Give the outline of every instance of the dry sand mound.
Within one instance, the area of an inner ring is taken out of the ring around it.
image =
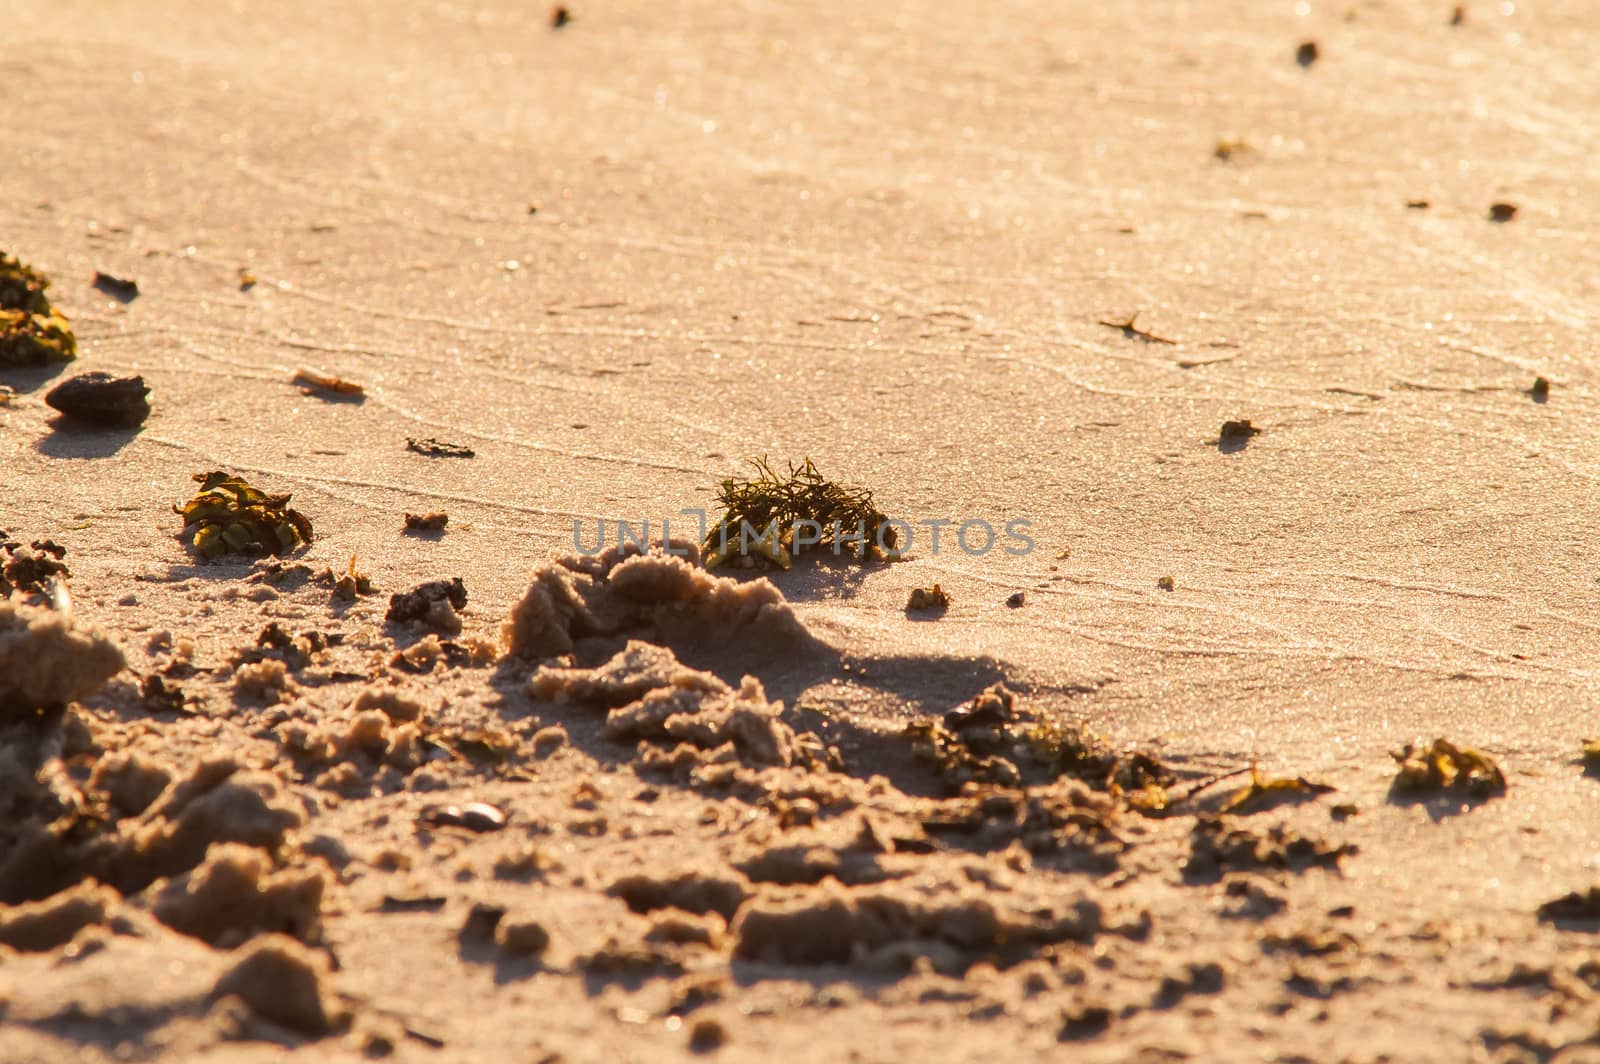
[[[712,674],[689,669],[679,664],[669,649],[632,640],[625,649],[603,665],[595,669],[541,668],[528,683],[530,693],[541,699],[591,705],[607,712],[605,731],[610,738],[686,743],[703,750],[714,750],[730,743],[743,761],[757,765],[794,765],[802,756],[793,730],[781,720],[782,704],[767,702],[760,681],[748,676],[736,691]]]
[[[775,654],[814,650],[818,647],[776,587],[765,579],[742,581],[718,577],[699,567],[698,548],[684,540],[668,545],[683,556],[665,554],[659,546],[647,553],[634,545],[610,549],[590,557],[569,556],[540,567],[502,630],[507,653],[514,657],[534,660],[572,653],[582,640],[626,635],[670,647],[714,647],[736,642]]]
[[[60,705],[93,692],[127,665],[121,650],[98,629],[81,627],[74,622],[70,614],[20,604],[7,599],[0,599],[0,713],[26,713],[39,708]]]

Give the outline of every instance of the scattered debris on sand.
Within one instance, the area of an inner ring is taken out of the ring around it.
[[[303,394],[312,395],[316,394],[360,400],[366,396],[364,386],[339,377],[308,369],[302,368],[293,375],[292,382],[300,386]]]
[[[1076,779],[1094,788],[1128,796],[1135,807],[1152,813],[1166,808],[1169,798],[1165,788],[1176,780],[1172,773],[1156,759],[1140,751],[1114,751],[1107,743],[1077,726],[1054,717],[1039,719],[1018,706],[1013,692],[997,683],[976,696],[971,703],[947,713],[941,721],[926,718],[915,720],[904,727],[915,759],[932,769],[952,794],[973,783],[1013,786],[1046,783],[1064,776]]]
[[[318,582],[331,587],[335,598],[346,601],[354,601],[359,597],[374,594],[374,587],[369,575],[357,569],[357,557],[352,555],[345,572],[336,576],[330,567],[317,574],[315,578]]]
[[[930,588],[914,588],[910,593],[906,607],[906,612],[944,612],[950,607],[951,600],[948,594],[936,583]]]
[[[407,512],[404,516],[404,531],[411,533],[439,533],[444,531],[448,523],[449,518],[446,512],[432,512],[420,515]]]
[[[141,376],[118,377],[96,371],[74,377],[53,388],[45,397],[45,403],[68,417],[89,424],[112,427],[133,428],[143,424],[151,412],[148,396],[150,391]]]
[[[1099,319],[1098,324],[1121,331],[1126,338],[1139,340],[1146,343],[1153,343],[1177,346],[1178,341],[1138,327],[1136,323],[1141,312],[1136,311],[1125,319]]]
[[[34,541],[29,547],[12,540],[0,530],[0,594],[0,599],[14,597],[18,603],[62,610],[70,609],[70,599],[66,591],[65,579],[72,574],[64,561],[66,549],[50,540]]]
[[[1283,869],[1300,872],[1316,866],[1336,871],[1344,858],[1357,852],[1354,845],[1333,843],[1299,834],[1280,824],[1261,831],[1235,826],[1226,816],[1197,817],[1191,836],[1191,850],[1184,867],[1186,877],[1192,880],[1217,880],[1225,871],[1245,871],[1259,869]]]
[[[1301,777],[1277,778],[1263,776],[1256,765],[1252,764],[1250,784],[1231,795],[1220,808],[1218,812],[1242,815],[1259,812],[1283,805],[1311,799],[1323,794],[1332,793],[1336,788]]]
[[[50,283],[47,276],[0,250],[0,367],[30,367],[71,360],[76,356],[76,340],[71,326],[66,318],[53,308],[45,293]]]
[[[451,458],[471,458],[475,456],[475,451],[468,447],[438,440],[434,438],[420,438],[407,437],[407,450],[430,457]]]
[[[240,478],[219,470],[194,475],[192,479],[200,484],[200,489],[187,504],[172,509],[184,519],[183,535],[202,558],[211,559],[230,553],[265,553],[282,554],[309,545],[312,535],[311,522],[301,512],[288,508],[291,494],[267,495]]]
[[[436,580],[421,584],[409,591],[392,595],[385,620],[392,623],[404,623],[417,622],[452,634],[459,633],[463,626],[457,612],[465,609],[468,599],[467,588],[460,577],[447,580]]]
[[[493,664],[499,658],[499,650],[495,645],[482,639],[468,638],[461,640],[442,639],[431,633],[412,645],[396,652],[388,659],[390,667],[413,674],[430,674],[441,668],[482,668]]]
[[[1256,150],[1252,144],[1241,138],[1220,138],[1216,143],[1213,152],[1214,157],[1223,162],[1231,162],[1238,158],[1254,154]],[[1132,328],[1134,318],[1128,318],[1125,327]],[[1103,320],[1101,324],[1116,326],[1117,323]]]
[[[138,284],[135,280],[120,278],[103,272],[97,271],[94,275],[92,283],[95,289],[123,303],[129,303],[138,297],[140,293]]]
[[[568,556],[540,566],[501,632],[507,655],[535,661],[573,652],[576,641],[587,638],[634,636],[668,647],[724,642],[734,634],[742,644],[792,652],[818,647],[776,587],[764,578],[745,581],[719,577],[697,566],[697,548],[682,540],[645,551],[632,543],[587,557]]]
[[[1476,749],[1458,746],[1442,738],[1427,746],[1412,742],[1391,755],[1399,765],[1392,789],[1397,794],[1425,794],[1451,790],[1461,790],[1473,797],[1481,799],[1504,793],[1506,781],[1501,769],[1491,758]]]
[[[700,546],[708,570],[734,561],[751,568],[761,560],[786,570],[794,557],[809,547],[831,547],[835,555],[847,550],[862,562],[894,554],[899,535],[890,519],[876,507],[871,490],[841,485],[822,476],[808,456],[798,467],[790,462],[787,474],[777,474],[765,458],[751,460],[757,475],[748,479],[729,478],[722,482],[716,502],[723,510]]]

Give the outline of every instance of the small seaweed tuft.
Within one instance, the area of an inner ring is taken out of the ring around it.
[[[1431,793],[1456,789],[1464,790],[1472,797],[1480,799],[1503,793],[1506,789],[1506,780],[1500,767],[1487,755],[1475,749],[1459,746],[1441,737],[1430,745],[1410,744],[1391,755],[1399,765],[1392,789],[1397,793]]]
[[[702,549],[708,569],[739,559],[742,565],[753,566],[761,560],[787,570],[794,556],[810,546],[831,547],[836,555],[847,551],[863,562],[894,553],[899,538],[893,524],[875,505],[871,490],[842,485],[823,476],[808,456],[799,466],[791,462],[785,475],[776,472],[766,458],[752,459],[756,476],[745,479],[730,478],[723,481],[716,501],[723,512],[706,536]]]

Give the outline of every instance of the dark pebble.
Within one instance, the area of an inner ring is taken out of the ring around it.
[[[1224,442],[1244,442],[1260,433],[1261,429],[1253,425],[1249,419],[1229,420],[1222,425],[1219,435],[1219,439]]]
[[[125,303],[130,302],[140,294],[139,287],[135,280],[119,278],[102,272],[96,272],[94,277],[93,284],[96,289]]]
[[[149,390],[140,376],[118,378],[98,371],[71,378],[50,391],[45,398],[47,404],[69,417],[99,425],[130,428],[140,426],[150,414],[151,408],[147,398]]]

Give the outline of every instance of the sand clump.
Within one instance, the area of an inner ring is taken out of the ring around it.
[[[1197,817],[1192,830],[1190,853],[1184,867],[1185,877],[1191,880],[1216,880],[1229,870],[1283,869],[1298,872],[1317,867],[1337,872],[1341,861],[1357,852],[1357,847],[1302,835],[1280,824],[1259,830],[1235,825],[1228,817]]]
[[[86,927],[107,925],[121,902],[115,891],[95,884],[83,883],[45,900],[25,904],[0,912],[0,945],[24,952],[47,952],[66,944]]]
[[[424,732],[424,719],[430,710],[427,704],[391,688],[371,687],[363,689],[343,712],[325,710],[304,698],[290,705],[268,734],[275,737],[283,754],[318,788],[353,798],[372,793],[374,785],[391,790],[423,763],[430,749],[443,753],[442,748]]]
[[[78,626],[70,614],[24,605],[8,600],[0,600],[0,713],[25,713],[86,697],[127,666],[121,649],[97,628]]]
[[[967,886],[932,895],[905,887],[882,887],[853,891],[831,884],[807,892],[757,899],[741,910],[731,929],[737,958],[802,966],[856,964],[900,966],[918,957],[927,957],[939,971],[959,973],[982,955],[1029,953],[1048,943],[1092,941],[1102,930],[1102,907],[1085,898],[1062,910],[1009,908],[997,904],[989,893]]]
[[[266,773],[244,771],[231,757],[203,761],[189,777],[173,782],[140,814],[106,822],[85,812],[102,804],[94,791],[84,794],[51,770],[49,761],[40,772],[50,783],[8,781],[7,807],[17,812],[0,838],[5,856],[0,862],[0,900],[15,902],[45,898],[90,876],[131,895],[159,878],[184,873],[203,862],[212,844],[231,842],[270,851],[279,850],[289,831],[301,825],[304,816],[279,802],[282,787],[276,777]],[[103,807],[116,808],[108,798]]]
[[[234,690],[237,697],[244,700],[275,704],[294,690],[294,685],[284,662],[276,659],[266,659],[240,665],[234,674]]]
[[[792,766],[805,760],[805,750],[793,730],[781,719],[782,703],[768,702],[759,680],[746,676],[737,691],[712,674],[683,667],[668,648],[632,640],[626,647],[607,662],[593,669],[543,667],[529,680],[528,691],[538,700],[584,704],[607,711],[605,733],[610,738],[686,744],[709,752],[729,745],[744,763],[761,766]]]
[[[396,722],[409,722],[421,720],[427,712],[426,704],[391,687],[370,686],[360,691],[351,705],[351,710],[358,714],[370,710],[380,710],[388,720]]]
[[[231,948],[261,933],[281,933],[311,944],[319,938],[322,902],[327,883],[323,874],[311,868],[273,873],[270,860],[263,852],[233,843],[213,847],[203,865],[157,886],[151,911],[166,926],[221,948]]]
[[[644,914],[666,909],[674,909],[699,915],[715,913],[730,921],[750,894],[749,885],[740,877],[689,870],[675,873],[659,874],[640,873],[623,877],[612,884],[608,892],[625,902],[633,912]]]
[[[347,1019],[324,986],[328,973],[326,961],[290,938],[273,935],[257,943],[231,968],[218,979],[213,990],[213,998],[238,997],[258,1017],[297,1033],[317,1037],[327,1035],[345,1023]]]
[[[243,771],[239,763],[230,757],[204,761],[189,778],[175,783],[143,818],[127,843],[128,856],[144,858],[166,876],[197,866],[212,843],[233,842],[272,851],[281,847],[289,830],[299,827],[305,819],[297,810],[275,803],[281,792],[280,780],[268,773]]]
[[[699,554],[694,544],[675,540],[669,545],[675,554],[663,553],[659,546],[647,552],[632,544],[587,557],[567,556],[537,568],[530,584],[503,627],[503,642],[507,655],[534,661],[571,653],[581,639],[599,637],[634,636],[667,646],[712,644],[733,637],[747,643],[796,650],[816,645],[779,590],[766,578],[745,582],[715,576],[698,566]]]
[[[136,816],[146,810],[165,790],[171,782],[171,774],[165,766],[137,753],[110,754],[97,763],[89,781],[89,789],[105,794],[112,808],[121,816]]]

